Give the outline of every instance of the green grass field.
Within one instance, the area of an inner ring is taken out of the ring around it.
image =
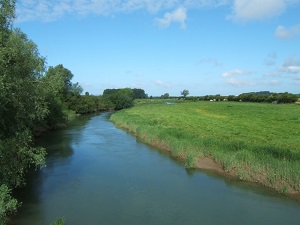
[[[227,102],[186,102],[180,101],[180,104],[165,104],[164,101],[146,100],[138,102],[135,107],[114,113],[110,119],[118,126],[128,130],[146,142],[169,150],[173,156],[183,158],[187,167],[195,167],[197,157],[209,156],[221,164],[226,172],[232,174],[242,180],[253,181],[278,190],[284,193],[300,193],[300,105],[292,104],[270,104]]]

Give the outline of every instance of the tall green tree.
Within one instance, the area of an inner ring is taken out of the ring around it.
[[[32,130],[36,123],[42,120],[48,112],[47,107],[44,102],[44,96],[40,94],[42,89],[40,83],[40,79],[44,71],[44,65],[45,59],[41,57],[35,44],[23,33],[17,29],[12,29],[13,25],[15,1],[4,0],[0,2],[0,36],[1,40],[0,57],[0,134],[0,201],[3,205],[0,208],[0,224],[3,223],[3,219],[7,213],[15,208],[14,201],[9,196],[11,188],[22,186],[25,182],[24,175],[30,166],[40,166],[44,165],[45,150],[43,148],[33,147]]]
[[[69,92],[70,93],[73,89],[73,85],[71,81],[73,77],[74,76],[70,70],[66,68],[61,64],[58,65],[54,67],[50,66],[47,71],[44,80],[49,90],[50,90],[57,95],[62,99],[66,98]]]
[[[39,125],[38,130],[49,129],[57,128],[66,126],[67,122],[67,115],[65,112],[70,106],[80,95],[82,91],[81,86],[77,83],[72,83],[73,75],[71,71],[60,64],[54,67],[50,66],[45,74],[41,79],[41,83],[43,87],[43,94],[45,97],[45,101],[49,110],[48,114],[44,121]]]
[[[134,94],[131,88],[124,88],[122,89],[108,89],[104,90],[103,95],[104,99],[107,99],[107,102],[111,102],[111,104],[109,103],[106,104],[108,105],[112,105],[113,108],[117,110],[119,110],[131,107],[134,105]]]
[[[134,97],[134,99],[143,99],[148,98],[148,97],[144,90],[139,88],[136,88],[132,89],[132,90]]]
[[[181,95],[185,98],[189,95],[189,91],[185,89],[182,91],[181,90]]]
[[[1,0],[0,3],[0,30],[1,28],[0,37],[0,44],[3,48],[7,40],[8,39],[12,29],[13,21],[15,18],[15,1],[13,0]]]
[[[160,98],[164,99],[168,99],[170,97],[169,94],[170,93],[166,93],[160,96],[162,97]]]

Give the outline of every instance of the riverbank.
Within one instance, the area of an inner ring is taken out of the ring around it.
[[[300,190],[300,148],[299,129],[300,122],[299,113],[300,109],[298,105],[292,104],[280,105],[249,103],[213,102],[191,102],[176,104],[144,104],[125,110],[117,112],[111,116],[111,120],[116,126],[124,128],[144,141],[160,149],[169,151],[173,156],[182,160],[188,168],[195,168],[210,169],[241,180],[253,182],[269,187],[281,193],[299,196]]]

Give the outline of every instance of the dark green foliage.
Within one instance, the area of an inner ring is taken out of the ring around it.
[[[5,224],[6,216],[15,211],[16,211],[17,205],[18,205],[17,200],[12,198],[11,195],[11,190],[5,185],[1,185],[0,183],[0,225]]]
[[[83,114],[96,112],[100,111],[104,111],[108,109],[109,109],[109,104],[107,104],[105,100],[102,96],[84,95],[72,95],[74,96],[70,97],[66,103],[69,109],[74,111],[78,114]]]
[[[148,98],[148,97],[144,90],[143,89],[139,89],[136,88],[132,89],[132,90],[134,97],[134,99],[144,99]]]
[[[77,83],[72,83],[71,81],[74,75],[73,75],[71,71],[63,66],[63,65],[60,64],[54,67],[49,67],[47,72],[44,78],[43,77],[44,87],[46,88],[57,96],[62,100],[66,99],[69,95],[80,95],[82,91],[82,87]]]
[[[168,99],[170,97],[169,94],[170,93],[166,93],[163,95],[161,95],[161,99]]]
[[[266,91],[261,91],[263,92],[258,92],[244,93],[237,96],[231,95],[227,96],[215,95],[208,95],[201,97],[199,97],[199,100],[210,101],[225,101],[223,100],[231,101],[252,102],[258,102],[262,103],[262,102],[278,104],[276,103],[293,103],[297,101],[298,97],[297,95],[286,92],[284,93],[273,93]]]
[[[72,83],[73,73],[62,65],[58,65],[54,67],[49,67],[45,75],[41,79],[42,92],[41,93],[45,98],[45,103],[49,112],[42,122],[37,124],[35,128],[37,134],[45,130],[54,129],[66,126],[68,121],[67,114],[64,112],[69,109],[71,104],[75,104],[78,97],[79,98],[82,91],[81,86],[77,83]]]
[[[189,91],[185,89],[183,91],[182,90],[180,94],[184,97],[184,98],[188,96],[186,95],[189,95]]]
[[[65,108],[64,104],[61,100],[56,98],[53,94],[49,93],[47,93],[45,99],[46,104],[47,102],[47,107],[49,112],[41,124],[43,128],[41,131],[46,130],[59,128],[67,126],[66,125],[68,120],[67,116],[64,112],[64,108]],[[38,129],[37,125],[36,128],[37,129]]]
[[[41,122],[48,112],[43,96],[40,95],[41,88],[39,79],[44,67],[44,59],[40,57],[36,45],[28,39],[20,30],[14,30],[11,33],[5,45],[0,52],[0,66],[1,70],[0,77],[0,127],[1,125],[0,136],[1,144],[0,149],[1,159],[0,182],[13,187],[21,185],[24,172],[31,164],[40,165],[44,154],[43,150],[31,147],[32,143],[31,132],[36,123]]]
[[[53,223],[50,225],[64,225],[65,223],[65,222],[64,218],[60,218],[58,219]]]
[[[12,29],[12,22],[14,18],[14,13],[15,1],[9,1],[5,0],[0,2],[0,39],[1,37],[0,61],[0,139],[0,223],[4,225],[4,218],[11,212],[15,210],[17,205],[16,201],[10,197],[10,189],[21,186],[25,183],[24,177],[25,173],[30,166],[40,166],[44,165],[45,149],[33,146],[32,137],[32,131],[36,124],[42,122],[48,112],[45,102],[45,97],[42,93],[42,87],[40,78],[44,71],[44,58],[40,56],[36,45],[23,33],[17,29]]]
[[[119,110],[131,107],[134,105],[134,95],[132,89],[128,88],[123,88],[125,89],[108,89],[104,90],[103,95],[103,96],[106,100],[107,104],[109,104],[109,101],[113,109],[118,110]]]
[[[8,39],[11,32],[12,27],[14,18],[15,18],[15,0],[1,0],[0,3],[0,30],[1,28],[0,37],[0,46],[3,47],[5,46],[7,39]]]
[[[259,102],[278,103],[292,103],[296,102],[298,98],[297,95],[286,92],[284,93],[273,93],[265,91],[266,92],[261,92],[245,93],[241,94],[238,96],[228,96],[228,101],[233,101],[252,102]]]

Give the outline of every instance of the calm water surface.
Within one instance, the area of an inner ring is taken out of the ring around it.
[[[183,165],[154,149],[140,142],[134,137],[122,130],[118,129],[108,121],[110,113],[104,113],[96,116],[82,117],[75,120],[67,129],[49,133],[38,140],[38,144],[48,148],[47,167],[30,175],[28,187],[18,192],[17,196],[23,203],[16,217],[12,219],[12,225],[50,225],[56,218],[64,217],[68,225],[119,225],[152,225],[156,224],[167,225],[202,224],[206,225],[223,224],[268,224],[272,225],[293,224],[300,224],[300,202],[289,199],[260,188],[254,187],[241,183],[236,183],[225,178],[199,171],[186,170]]]

